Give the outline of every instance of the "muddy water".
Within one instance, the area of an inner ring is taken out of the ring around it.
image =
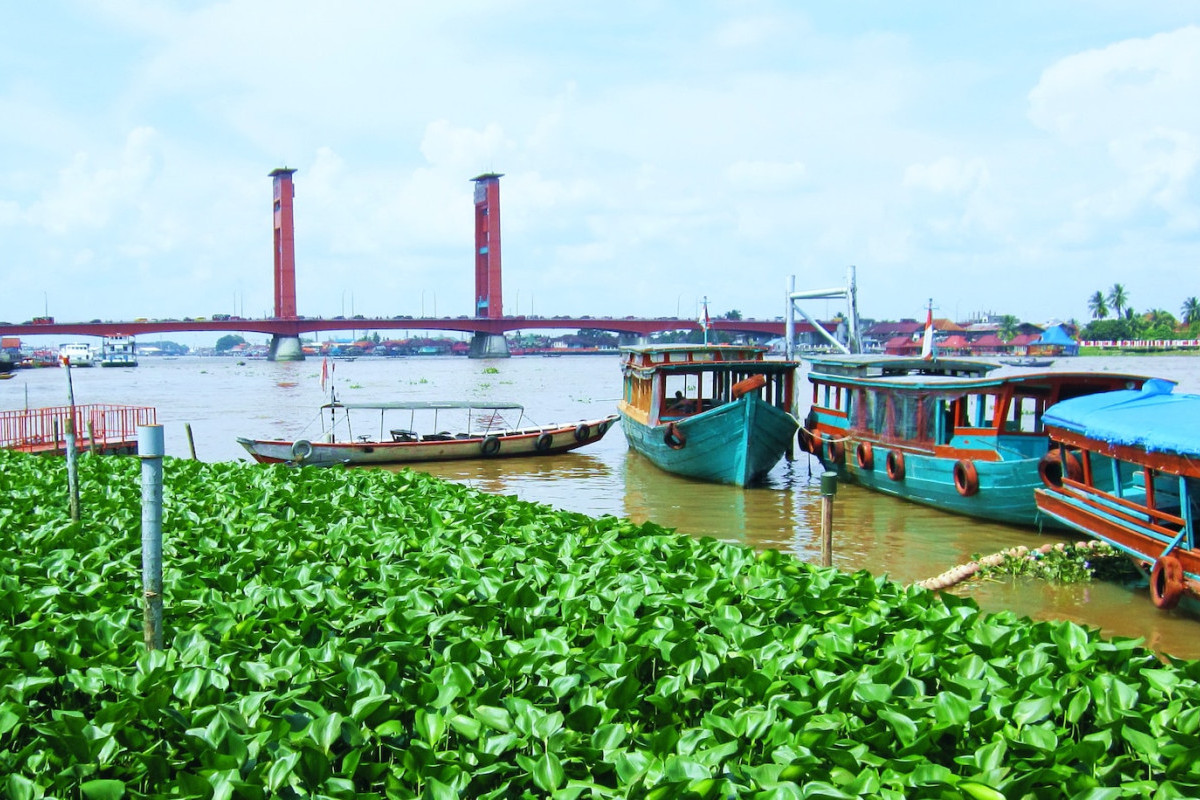
[[[819,559],[820,467],[807,456],[777,466],[764,486],[746,490],[687,481],[661,472],[629,450],[617,426],[601,442],[566,456],[542,460],[503,460],[427,465],[425,471],[484,490],[593,515],[612,515],[657,523],[692,536],[711,536],[760,548],[777,548],[814,562]],[[320,387],[320,362],[287,363],[187,358],[144,358],[138,369],[73,369],[76,402],[151,405],[157,409],[169,456],[189,456],[185,422],[191,426],[197,456],[204,461],[247,459],[235,436],[312,436],[316,408],[325,398]],[[360,359],[336,363],[332,378],[343,400],[495,399],[522,402],[535,424],[597,417],[612,413],[621,388],[618,361],[610,356],[561,356],[479,361],[457,358]],[[981,523],[843,485],[835,499],[834,565],[846,571],[865,569],[907,583],[931,577],[959,563],[1018,544],[1035,547],[1058,538],[1019,528]],[[1145,591],[1096,582],[1063,586],[1028,580],[973,581],[956,588],[990,610],[1008,610],[1036,619],[1069,619],[1116,636],[1138,637],[1159,651],[1185,658],[1200,658],[1200,620],[1153,608]],[[1200,392],[1200,358],[1078,358],[1055,366],[1151,374],[1179,381],[1183,390]],[[15,379],[0,383],[0,409],[65,404],[67,383],[61,369],[20,371]]]

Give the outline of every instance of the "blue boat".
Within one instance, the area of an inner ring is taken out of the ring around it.
[[[622,347],[623,396],[618,405],[622,426],[631,448],[665,471],[695,479],[745,487],[763,479],[793,444],[798,424],[792,412],[797,361],[765,360],[767,348],[744,345],[680,345]]]
[[[1200,553],[1196,537],[1200,519],[1200,395],[1175,393],[1173,382],[1151,379],[1137,391],[1127,390],[1066,400],[1048,409],[1044,419],[1050,436],[1070,470],[1035,493],[1040,511],[1069,527],[1106,542],[1125,553],[1149,578],[1150,598],[1157,607],[1170,610],[1186,599],[1192,610],[1200,609]]]
[[[1037,526],[1052,520],[1039,514],[1033,492],[1043,484],[1042,474],[1056,475],[1063,469],[1045,431],[1044,416],[1050,406],[1063,399],[1126,388],[1139,388],[1148,379],[1143,376],[1098,372],[1033,371],[991,376],[998,364],[977,360],[868,355],[809,357],[813,404],[800,435],[800,447],[818,456],[826,469],[838,470],[839,478],[880,492],[966,516],[1024,526]]]

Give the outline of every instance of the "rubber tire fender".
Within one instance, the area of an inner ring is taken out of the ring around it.
[[[501,444],[499,438],[494,435],[489,435],[483,439],[480,445],[481,453],[486,456],[495,456],[500,450]]]
[[[299,462],[303,462],[309,458],[313,451],[313,446],[310,440],[305,439],[295,440],[291,447],[291,454],[294,459]]]
[[[971,459],[959,459],[953,467],[953,478],[955,487],[959,494],[965,497],[971,497],[979,492],[979,481],[977,469]]]
[[[855,452],[856,462],[859,468],[865,471],[873,471],[874,467],[873,447],[871,443],[867,442],[860,442],[857,446]]]
[[[574,437],[577,442],[583,442],[589,437],[589,426],[585,423],[581,423],[574,429]]]
[[[1168,610],[1175,608],[1179,604],[1185,589],[1185,584],[1182,566],[1177,558],[1172,555],[1164,555],[1155,561],[1151,574],[1149,584],[1151,599],[1155,606],[1161,609]]]
[[[553,435],[548,432],[542,432],[537,438],[534,443],[534,448],[536,452],[544,453],[552,447]]]
[[[670,422],[666,427],[663,438],[665,444],[672,449],[678,450],[685,447],[687,438],[674,422]]]
[[[905,463],[903,453],[893,450],[888,452],[886,459],[886,471],[889,478],[894,481],[903,481],[905,477]]]

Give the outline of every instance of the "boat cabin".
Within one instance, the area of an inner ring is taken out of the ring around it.
[[[636,346],[622,348],[622,370],[624,377],[623,403],[626,412],[637,417],[644,424],[655,425],[695,415],[729,403],[751,392],[755,392],[770,405],[789,412],[793,409],[794,376],[797,365],[795,361],[769,361],[764,358],[768,348],[751,345],[681,345]]]

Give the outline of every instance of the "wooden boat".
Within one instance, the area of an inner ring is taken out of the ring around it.
[[[1119,391],[1067,400],[1048,409],[1043,418],[1063,469],[1045,474],[1045,486],[1035,493],[1039,510],[1069,527],[1106,542],[1127,554],[1149,577],[1150,597],[1156,606],[1169,610],[1186,598],[1195,609],[1200,594],[1200,543],[1195,539],[1200,527],[1200,395],[1173,393],[1174,383],[1151,379],[1138,390]]]
[[[1053,458],[1043,419],[1047,408],[1063,399],[1126,388],[1140,388],[1147,377],[1101,372],[1031,371],[992,376],[997,363],[976,360],[867,355],[811,357],[812,407],[800,436],[801,447],[819,456],[826,469],[837,469],[840,478],[877,491],[963,515],[1031,527],[1040,523],[1033,490],[1043,485],[1038,472]]]
[[[546,426],[525,423],[524,410],[520,404],[454,401],[362,403],[344,403],[334,400],[321,406],[317,415],[322,429],[315,437],[290,440],[237,438],[255,460],[265,463],[296,463],[308,465],[371,465],[492,458],[543,456],[564,453],[600,440],[616,421],[618,415]],[[503,415],[517,413],[517,423],[509,424]]]
[[[794,394],[794,375],[799,363],[792,361],[767,361],[764,357],[767,348],[741,345],[665,345],[622,348],[623,397],[617,406],[630,447],[665,471],[701,480],[743,486],[757,482],[776,464],[792,444],[798,424],[791,412]]]
[[[132,336],[118,334],[104,338],[102,342],[99,363],[100,367],[136,367],[138,363],[134,340]]]

